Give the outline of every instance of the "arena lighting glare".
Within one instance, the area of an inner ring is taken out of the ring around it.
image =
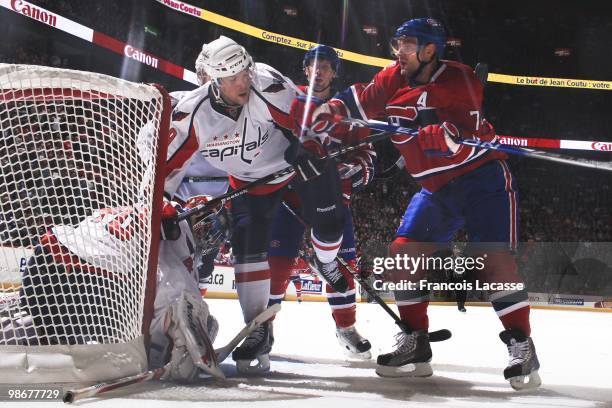
[[[554,51],[555,56],[560,57],[567,57],[571,56],[571,49],[569,48],[556,48]]]
[[[368,25],[364,25],[363,24],[362,29],[367,35],[376,36],[378,33],[378,29],[376,26]]]
[[[294,17],[298,16],[298,11],[296,7],[290,6],[284,6],[283,9],[284,13],[289,16]]]

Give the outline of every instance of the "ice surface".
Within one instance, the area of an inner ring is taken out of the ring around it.
[[[430,306],[431,329],[449,328],[454,336],[446,342],[432,344],[434,376],[423,379],[391,379],[377,377],[374,371],[376,355],[391,350],[397,330],[393,322],[377,304],[358,304],[358,330],[372,342],[374,359],[370,361],[348,361],[336,341],[329,305],[318,302],[285,302],[274,324],[275,343],[272,355],[272,371],[264,377],[245,378],[237,376],[231,358],[221,364],[228,378],[225,382],[206,378],[201,385],[180,385],[151,382],[109,394],[97,400],[87,400],[86,406],[125,407],[230,407],[269,408],[318,407],[352,408],[417,407],[521,407],[612,407],[612,314],[604,313],[543,310],[532,310],[532,334],[541,364],[542,388],[526,392],[515,392],[503,378],[502,371],[507,361],[507,350],[497,336],[503,327],[490,307],[468,307],[467,313],[461,313],[451,306]],[[223,345],[243,326],[238,300],[209,300],[210,309],[220,322],[220,331],[215,345]],[[48,405],[37,402],[36,407]]]

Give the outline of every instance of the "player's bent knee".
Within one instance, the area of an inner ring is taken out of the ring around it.
[[[389,274],[394,282],[404,281],[417,281],[426,277],[425,263],[427,258],[436,252],[439,248],[439,244],[428,242],[420,242],[408,237],[396,237],[389,246],[389,258],[393,259],[393,268],[388,269]]]
[[[480,255],[484,260],[484,267],[475,274],[479,280],[486,282],[513,283],[518,283],[523,282],[518,273],[518,268],[515,259],[509,251],[502,250],[500,251],[491,251]]]
[[[326,217],[323,223],[323,219],[313,223],[313,231],[317,238],[323,241],[328,242],[333,242],[337,240],[343,234],[345,221],[343,211],[335,211],[334,216]]]

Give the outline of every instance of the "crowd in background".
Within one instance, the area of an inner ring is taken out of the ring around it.
[[[610,56],[601,52],[611,46],[612,21],[599,11],[603,2],[596,1],[576,14],[571,7],[550,2],[556,13],[549,12],[545,3],[533,6],[531,14],[520,14],[521,5],[469,0],[458,2],[416,2],[407,8],[404,2],[351,1],[345,10],[342,1],[312,0],[279,0],[262,2],[206,0],[192,0],[191,4],[279,33],[320,42],[366,54],[390,58],[388,42],[392,27],[413,16],[426,15],[427,5],[445,23],[451,37],[461,40],[461,46],[448,47],[446,57],[474,65],[479,61],[487,61],[492,72],[549,77],[610,80],[612,68]],[[222,34],[230,36],[245,45],[258,61],[269,63],[299,83],[305,82],[300,66],[303,51],[271,44],[173,11],[154,1],[148,3],[113,0],[92,3],[75,0],[30,0],[36,4],[177,64],[191,69],[203,42],[208,42]],[[611,173],[512,157],[510,164],[519,184],[521,241],[612,241]],[[483,111],[501,135],[612,141],[611,95],[605,91],[534,87],[488,84]],[[367,241],[390,242],[393,237],[408,202],[419,187],[403,171],[387,176],[384,171],[393,160],[383,148],[377,179],[354,200],[353,207],[358,246]],[[78,54],[62,52],[62,47],[45,47],[49,40],[33,33],[31,38],[24,38],[17,47],[7,43],[0,46],[0,61],[67,67],[95,64],[95,59],[82,60]],[[369,80],[378,68],[343,61],[337,86]],[[610,160],[609,153],[584,153],[582,157]],[[170,81],[163,73],[154,78],[141,78],[147,81]],[[373,35],[365,32],[363,26],[374,26],[378,31]],[[0,27],[0,36],[9,33],[9,24]],[[63,42],[65,34],[59,34],[53,41]],[[558,49],[569,49],[569,55],[558,53]],[[457,239],[466,239],[461,232]]]
[[[532,159],[510,159],[510,165],[519,182],[520,224],[520,241],[578,241],[582,242],[595,241],[608,242],[612,241],[612,212],[609,207],[612,197],[610,182],[612,175],[606,172],[572,167],[570,172],[565,165],[542,162]],[[377,180],[354,200],[353,205],[358,241],[372,240],[391,242],[399,225],[404,211],[411,197],[419,188],[404,171],[398,171],[393,177]]]

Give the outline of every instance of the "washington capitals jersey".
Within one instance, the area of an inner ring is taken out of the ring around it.
[[[253,181],[290,166],[284,159],[284,152],[289,146],[289,141],[286,135],[278,126],[291,129],[288,113],[292,102],[298,92],[293,82],[268,65],[257,63],[248,103],[241,107],[236,117],[231,116],[226,109],[216,103],[210,82],[184,96],[173,111],[166,169],[165,193],[170,196],[174,195],[185,174],[190,161],[199,151],[213,167],[229,173],[231,186],[238,187],[244,183]],[[290,174],[252,192],[264,193],[276,189],[285,184],[294,174]]]
[[[204,195],[217,196],[226,193],[228,188],[227,175],[225,171],[216,168],[207,161],[202,154],[195,154],[190,160],[181,183],[175,192],[175,196],[179,199],[185,202],[190,198],[197,195]],[[169,93],[171,100],[173,109],[190,91],[175,91]]]
[[[395,62],[379,72],[369,84],[356,84],[333,98],[332,103],[343,108],[350,117],[362,119],[370,119],[386,117],[391,124],[416,129],[420,126],[432,123],[423,123],[424,118],[432,116],[427,113],[434,109],[437,116],[436,123],[447,121],[454,123],[460,130],[464,138],[476,137],[488,141],[497,137],[491,132],[485,132],[490,127],[483,127],[482,107],[483,87],[469,66],[452,61],[442,61],[427,84],[412,86],[401,72],[399,64]],[[455,154],[449,157],[427,156],[421,149],[414,136],[396,134],[391,139],[394,145],[401,153],[405,160],[406,169],[421,186],[432,192],[436,191],[453,179],[480,166],[490,160],[505,158],[505,154],[462,145]]]

